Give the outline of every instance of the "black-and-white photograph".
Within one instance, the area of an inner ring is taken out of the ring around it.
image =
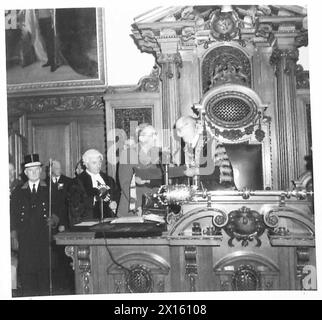
[[[9,178],[8,196],[10,216],[11,298],[116,294],[264,291],[317,291],[317,278],[313,160],[309,58],[310,44],[308,7],[303,5],[253,4],[197,4],[187,5],[143,5],[117,13],[112,9],[123,5],[114,3],[105,6],[9,8],[3,9],[5,46],[2,50],[6,66],[7,137]],[[129,75],[137,69],[134,79]]]

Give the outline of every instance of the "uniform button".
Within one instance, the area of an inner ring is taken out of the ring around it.
[[[24,212],[21,212],[21,215],[24,215]]]
[[[43,205],[45,205],[44,201],[42,204]]]

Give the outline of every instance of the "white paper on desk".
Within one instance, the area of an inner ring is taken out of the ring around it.
[[[112,221],[111,220],[111,224],[118,223],[144,223],[144,218],[140,216],[131,216],[127,217],[123,217],[117,218]]]
[[[144,218],[144,220],[157,222],[161,223],[165,223],[165,222],[164,218],[158,215],[154,214],[148,214],[143,216]]]
[[[99,223],[100,222],[104,222],[109,221],[112,219],[110,218],[106,218],[101,221],[96,220],[92,221],[94,220],[90,221],[84,221],[74,225],[75,226],[92,226]]]

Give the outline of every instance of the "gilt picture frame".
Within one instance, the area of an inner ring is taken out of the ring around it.
[[[105,52],[104,39],[105,35],[104,24],[104,8],[90,8],[33,9],[17,10],[5,10],[7,89],[8,96],[15,96],[33,94],[40,94],[45,91],[54,93],[75,92],[79,90],[97,91],[106,89],[107,84],[105,67]]]

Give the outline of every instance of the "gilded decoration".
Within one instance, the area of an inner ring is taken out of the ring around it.
[[[256,246],[259,247],[261,246],[261,241],[259,238],[264,232],[266,228],[263,218],[258,212],[244,206],[238,210],[234,210],[228,214],[228,223],[223,228],[230,237],[228,242],[229,246],[233,247],[234,246],[232,242],[235,238],[238,241],[242,241],[242,246],[244,247],[248,246],[249,241],[253,241],[255,239],[257,242]]]
[[[251,87],[251,67],[250,62],[247,56],[240,50],[236,48],[229,46],[221,46],[210,51],[205,57],[202,63],[202,85],[204,93],[213,87],[229,83],[234,83]]]

